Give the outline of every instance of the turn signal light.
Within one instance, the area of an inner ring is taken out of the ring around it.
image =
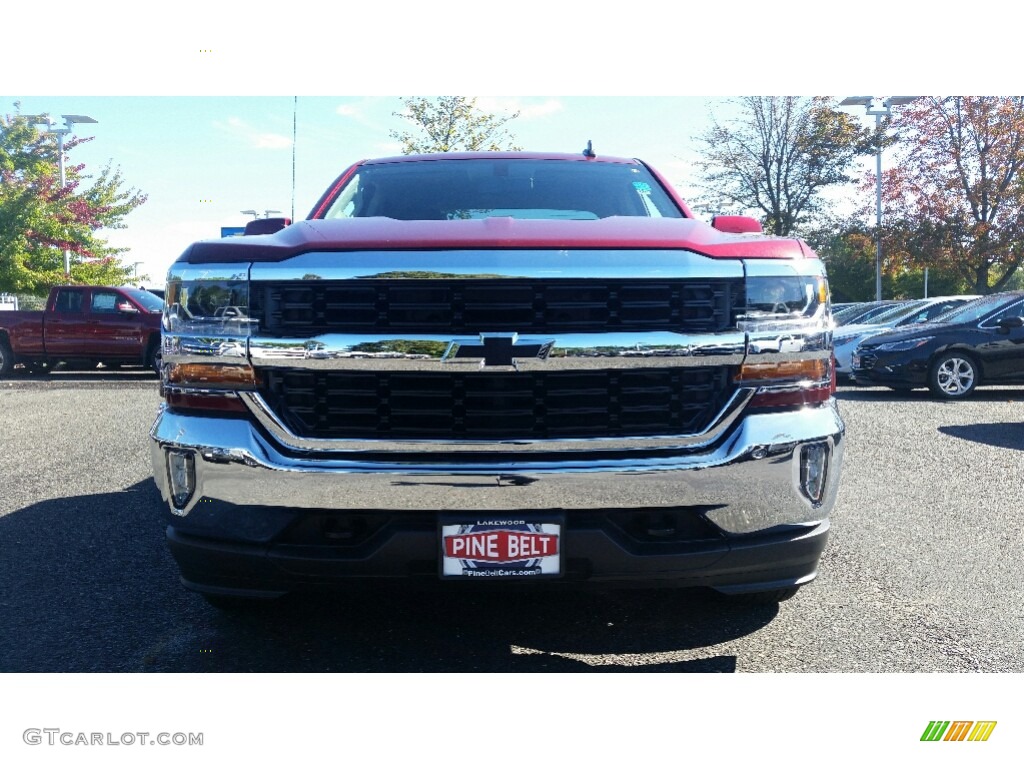
[[[245,412],[246,408],[237,395],[237,391],[255,389],[260,379],[251,365],[191,364],[170,364],[165,367],[166,379],[163,384],[163,390],[166,401],[170,407],[182,409]]]
[[[816,382],[824,380],[829,374],[829,361],[825,359],[815,359],[766,363],[747,363],[742,366],[737,377],[737,381],[774,381],[778,380],[799,381],[805,380]]]
[[[759,386],[757,392],[749,404],[754,407],[787,407],[822,404],[833,396],[835,389],[832,357],[824,359],[802,360],[771,363],[749,363],[742,366],[736,378],[737,383]]]
[[[182,386],[191,386],[199,388],[216,388],[235,389],[252,388],[256,386],[258,382],[255,370],[250,365],[187,364],[172,364],[168,366],[167,379],[167,384]]]

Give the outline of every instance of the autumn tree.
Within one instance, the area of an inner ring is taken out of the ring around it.
[[[866,217],[854,214],[842,219],[828,217],[800,234],[816,252],[826,267],[834,301],[870,301],[875,299],[876,277],[875,273],[876,235],[874,227],[865,224]],[[925,269],[901,248],[906,244],[887,227],[883,239],[883,259],[882,281],[883,295],[895,298],[922,298],[925,294]],[[967,293],[969,285],[958,273],[941,265],[931,265],[926,286],[930,296]]]
[[[388,135],[402,143],[402,154],[414,154],[461,151],[487,151],[520,150],[505,127],[508,122],[519,116],[518,111],[510,115],[500,116],[482,111],[476,105],[477,97],[443,96],[432,99],[423,97],[407,97],[403,99],[404,111],[392,113],[414,126],[404,131],[391,130]]]
[[[706,193],[725,204],[760,212],[766,231],[779,235],[788,235],[822,209],[821,193],[826,187],[850,182],[849,169],[857,155],[871,151],[870,132],[861,128],[857,120],[839,109],[834,101],[825,97],[751,96],[733,100],[732,104],[739,109],[739,116],[722,124],[711,116],[712,126],[695,139],[703,146],[702,158],[697,164]]]
[[[121,172],[108,163],[95,177],[86,174],[84,165],[65,164],[65,185],[59,185],[58,143],[54,134],[37,130],[33,124],[39,118],[17,115],[0,118],[0,291],[42,295],[51,286],[67,282],[64,271],[64,250],[71,254],[71,279],[72,283],[117,285],[128,282],[133,269],[118,257],[128,249],[110,247],[102,237],[102,230],[123,227],[123,219],[147,198],[136,189],[125,189]],[[90,138],[72,137],[64,142],[65,154]]]
[[[919,265],[943,267],[957,271],[977,294],[998,291],[1011,285],[1024,256],[1024,96],[1000,97],[927,97],[909,104],[891,124],[900,140],[895,168],[883,175],[886,212],[891,224],[886,227],[886,238],[895,246],[905,249]]]

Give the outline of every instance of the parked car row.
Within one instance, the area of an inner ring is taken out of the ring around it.
[[[851,373],[851,359],[856,348],[861,342],[874,335],[894,329],[935,320],[951,310],[978,297],[974,296],[949,296],[889,303],[881,313],[873,312],[870,320],[863,319],[837,327],[833,335],[837,381],[841,383],[849,382]]]
[[[1024,290],[984,296],[965,303],[929,321],[901,326],[861,339],[851,357],[851,378],[857,385],[886,386],[898,391],[927,387],[938,397],[951,400],[966,398],[983,384],[1024,384]]]
[[[836,326],[868,322],[874,317],[903,302],[895,300],[887,300],[885,301],[861,302],[850,304],[836,305],[833,309],[833,321]]]

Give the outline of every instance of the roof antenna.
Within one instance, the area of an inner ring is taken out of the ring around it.
[[[589,158],[595,158],[596,156],[592,148],[592,140],[588,140],[586,148],[583,152],[583,156]]]

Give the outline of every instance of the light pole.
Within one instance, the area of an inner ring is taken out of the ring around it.
[[[848,97],[839,103],[843,106],[865,106],[867,115],[875,116],[875,124],[877,145],[876,162],[876,301],[881,301],[882,294],[881,281],[882,253],[882,232],[881,228],[882,216],[882,144],[879,132],[882,117],[891,117],[891,110],[893,106],[905,105],[921,97],[914,96],[864,97]]]
[[[44,117],[36,124],[43,124],[47,126],[47,132],[56,134],[58,141],[58,162],[60,186],[62,190],[66,184],[64,158],[64,137],[73,131],[72,126],[77,123],[97,123],[98,121],[90,117],[82,115],[60,115],[66,121],[63,128],[54,127],[54,123],[48,117]],[[70,280],[70,251],[64,248],[64,265],[65,279]]]

